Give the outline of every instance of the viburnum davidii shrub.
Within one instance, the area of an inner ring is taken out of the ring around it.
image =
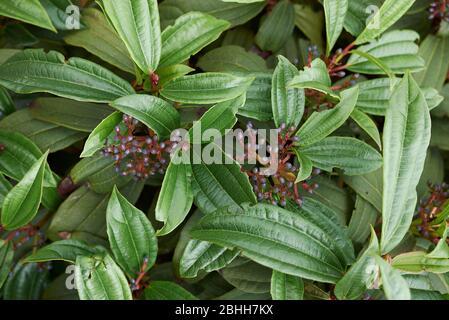
[[[449,186],[444,182],[449,154],[449,15],[449,1],[413,0],[78,0],[0,0],[0,22],[0,290],[3,299],[338,299],[445,299],[449,293],[449,249],[448,244]]]

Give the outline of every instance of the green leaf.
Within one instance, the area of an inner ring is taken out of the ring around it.
[[[3,300],[36,300],[40,299],[43,291],[49,281],[49,274],[48,270],[44,269],[40,265],[35,263],[27,264],[18,263],[15,267],[5,284],[3,290]]]
[[[319,49],[324,49],[323,32],[323,27],[325,24],[323,11],[315,11],[311,6],[307,5],[298,4],[294,4],[295,14],[295,25],[309,38],[312,43],[317,45]]]
[[[344,176],[345,183],[349,185],[356,193],[367,201],[376,208],[378,212],[382,212],[382,200],[383,180],[381,170],[378,170],[364,175],[354,176]]]
[[[207,110],[199,121],[194,122],[193,126],[189,131],[190,139],[190,143],[199,144],[214,142],[210,141],[219,138],[214,135],[209,137],[206,133],[208,129],[217,129],[222,135],[225,134],[228,129],[232,129],[237,122],[236,113],[244,104],[247,96],[243,95],[231,100],[219,103]]]
[[[46,53],[41,49],[28,49],[15,55],[2,65],[0,72],[0,84],[13,91],[24,94],[39,92],[45,92],[80,101],[100,102],[109,102],[123,96],[129,95],[134,93],[132,86],[124,80],[114,74],[110,71],[90,61],[79,58],[71,58],[67,61],[64,60],[64,56],[59,52],[53,51]]]
[[[243,255],[258,263],[284,273],[322,282],[335,283],[342,275],[342,267],[338,258],[328,246],[331,242],[326,233],[314,224],[295,213],[270,205],[259,204],[251,207],[247,205],[242,207],[232,206],[218,210],[214,213],[206,215],[191,232],[192,237],[202,240],[209,241],[230,248],[237,248],[242,250]]]
[[[161,35],[157,0],[125,0],[121,1],[107,0],[102,0],[102,7],[109,20],[125,44],[131,57],[141,70],[146,74],[150,74],[156,70],[160,61],[161,51]]]
[[[9,192],[11,190],[13,186],[12,185],[9,181],[4,175],[0,173],[0,207],[3,203],[4,199]]]
[[[425,61],[425,67],[422,72],[414,74],[414,77],[417,83],[422,87],[431,87],[437,90],[441,90],[446,80],[447,74],[449,67],[449,39],[446,37],[441,37],[429,34],[420,45],[419,54]]]
[[[282,123],[288,127],[292,126],[297,127],[302,118],[304,112],[305,100],[304,90],[293,88],[287,88],[287,84],[298,74],[298,71],[294,65],[289,62],[284,56],[278,56],[278,64],[273,74],[272,87],[272,94],[271,92],[273,116],[276,126],[280,127]]]
[[[54,242],[40,249],[36,252],[27,257],[24,261],[25,263],[56,261],[64,261],[75,264],[77,256],[88,256],[97,253],[100,249],[89,246],[86,242],[72,239],[68,239]]]
[[[313,169],[313,163],[311,159],[310,159],[301,152],[296,148],[295,147],[294,151],[300,164],[299,172],[298,173],[295,182],[295,184],[308,179],[311,177]]]
[[[159,85],[161,88],[163,87],[168,83],[175,79],[186,75],[191,72],[195,70],[195,69],[183,64],[175,64],[177,65],[167,66],[169,67],[160,68],[156,71],[159,77]]]
[[[360,298],[365,293],[368,288],[371,288],[378,276],[377,265],[376,261],[374,257],[379,253],[379,244],[375,233],[373,229],[371,229],[371,239],[369,245],[365,251],[351,267],[341,280],[337,282],[334,291],[334,293],[339,300],[355,300]]]
[[[106,254],[98,254],[91,256],[78,256],[76,260],[75,271],[75,281],[79,296],[81,300],[132,300],[132,294],[125,276],[118,266],[110,256]]]
[[[253,81],[255,77],[240,77],[223,73],[202,73],[178,78],[167,84],[160,92],[162,96],[170,100],[182,103],[203,104],[212,104],[229,100],[234,99],[246,92],[246,91]]]
[[[376,170],[382,166],[382,156],[371,146],[357,139],[349,137],[328,137],[315,144],[300,148],[298,152],[302,153],[311,160],[314,166],[329,172],[334,168],[338,168],[342,170],[345,175],[362,175]]]
[[[208,273],[217,270],[221,269],[234,260],[240,253],[238,250],[230,250],[206,241],[189,240],[180,260],[179,271],[180,275],[184,278],[196,278],[201,270]]]
[[[401,254],[395,257],[392,262],[393,267],[400,270],[404,272],[412,273],[416,273],[431,272],[437,274],[443,274],[449,272],[449,259],[435,258],[429,257],[427,253],[423,251],[415,251]]]
[[[349,265],[353,263],[355,259],[353,246],[348,236],[347,228],[339,222],[338,214],[333,209],[318,201],[309,197],[304,197],[302,206],[299,207],[291,202],[288,203],[287,208],[291,211],[295,212],[303,218],[320,227],[331,238],[329,247],[339,258],[343,266],[344,265]]]
[[[320,59],[314,59],[311,64],[310,67],[306,66],[303,71],[300,71],[298,76],[295,76],[288,84],[288,86],[296,88],[308,89],[312,89],[326,94],[330,96],[335,99],[339,100],[340,98],[336,93],[331,90],[331,80],[328,72],[327,67],[324,61]]]
[[[134,74],[135,70],[134,63],[129,54],[125,45],[115,31],[111,26],[102,12],[94,8],[86,8],[82,14],[82,21],[87,24],[87,28],[71,33],[64,37],[65,42],[70,45],[84,48],[91,53],[114,66],[115,66],[124,71]]]
[[[31,113],[35,119],[56,124],[63,127],[78,131],[86,132],[90,133],[102,120],[111,114],[112,110],[108,106],[97,104],[81,102],[60,98],[37,98],[34,102],[31,108]]]
[[[295,24],[295,13],[293,4],[289,1],[285,0],[281,0],[267,16],[266,16],[261,25],[255,39],[258,46],[265,51],[278,52],[284,45],[293,32]]]
[[[169,103],[157,97],[148,95],[137,94],[120,98],[112,102],[111,106],[116,109],[137,119],[156,132],[160,138],[169,137],[173,131],[179,128],[180,124],[180,119],[178,111]]]
[[[404,279],[399,271],[394,269],[393,267],[380,257],[376,255],[376,260],[378,265],[379,265],[383,289],[388,300],[410,300],[411,296],[410,289],[405,279]]]
[[[391,87],[397,85],[401,79],[377,78],[379,79],[374,79],[360,82],[359,85],[360,92],[357,103],[356,108],[366,113],[373,115],[385,116],[386,111],[389,107],[389,102],[394,91]],[[430,89],[422,89],[424,95],[430,110],[437,104],[438,104],[440,99],[435,95],[435,91]]]
[[[15,185],[5,198],[3,204],[2,208],[1,223],[6,230],[15,230],[29,223],[35,216],[39,208],[42,197],[43,189],[44,174],[48,152],[47,152],[36,162],[24,176],[17,185]]]
[[[30,140],[38,150],[50,150],[51,153],[64,149],[83,139],[87,136],[87,133],[77,131],[44,121],[35,119],[31,113],[30,107],[16,111],[0,121],[0,130],[7,132],[20,133]]]
[[[397,246],[408,230],[413,217],[417,198],[416,187],[423,170],[426,153],[430,140],[430,116],[427,104],[421,91],[411,76],[408,73],[395,89],[390,102],[390,107],[386,113],[383,137],[384,155],[384,167],[383,174],[384,180],[382,214],[382,232],[381,243],[382,253],[387,253]]]
[[[126,198],[125,199],[115,187],[108,204],[106,217],[107,225],[107,232],[112,251],[117,262],[129,277],[136,278],[140,271],[148,271],[154,264],[156,260],[158,245],[154,230],[150,222],[143,212],[134,207]]]
[[[354,87],[341,92],[341,102],[332,109],[320,112],[314,112],[301,127],[297,133],[300,139],[299,144],[300,147],[306,147],[322,140],[336,130],[342,125],[344,124],[351,114],[356,104],[359,91],[358,87]]]
[[[252,293],[262,293],[270,291],[270,286],[272,270],[245,258],[239,257],[234,260],[230,264],[220,271],[221,276],[230,284],[241,291]]]
[[[192,1],[190,0],[164,0],[159,6],[161,18],[161,24],[164,26],[172,25],[175,19],[183,14],[195,11],[202,12],[215,16],[216,18],[228,21],[232,24],[232,27],[243,24],[250,20],[259,14],[265,6],[264,2],[247,4],[233,3],[226,3],[221,1],[213,0]]]
[[[407,71],[414,72],[421,71],[424,67],[424,60],[418,54],[419,46],[415,43],[419,38],[419,34],[414,31],[408,30],[394,30],[383,35],[380,39],[372,41],[368,44],[360,47],[356,50],[354,50],[347,63],[350,71],[368,74],[383,74],[392,72],[396,74],[402,74]],[[360,53],[368,54],[364,56]]]
[[[144,290],[144,296],[145,300],[197,300],[197,298],[185,289],[177,284],[173,282],[167,281],[154,281]]]
[[[16,110],[15,105],[7,90],[2,87],[0,87],[0,116],[3,117],[8,115],[12,113]]]
[[[230,27],[230,23],[224,20],[216,19],[215,17],[199,12],[190,12],[178,18],[173,26],[170,26],[163,31],[162,36],[162,50],[160,63],[160,67],[168,66],[184,62],[203,48],[217,39],[224,31]]]
[[[191,174],[191,169],[189,165],[181,163],[177,164],[171,162],[168,167],[164,178],[157,202],[155,215],[158,221],[164,222],[164,227],[157,231],[157,235],[160,236],[166,235],[174,230],[183,222],[190,210],[193,202],[193,193],[190,180]]]
[[[271,284],[271,295],[274,300],[303,300],[304,296],[304,284],[302,279],[295,276],[288,275],[277,271],[273,271],[272,275]]]
[[[379,213],[374,206],[358,194],[356,198],[355,207],[350,220],[348,227],[348,235],[354,243],[359,245],[363,245],[367,239],[370,233],[370,226],[375,224],[379,215]]]
[[[57,30],[66,31],[71,30],[71,23],[67,23],[70,17],[66,10],[68,10],[68,7],[73,5],[73,2],[70,0],[39,0],[47,12],[48,15],[54,26]],[[84,28],[86,26],[80,21],[80,28]],[[75,14],[72,19],[75,20]]]
[[[395,77],[395,75],[391,69],[387,66],[379,59],[369,54],[359,50],[352,50],[351,52],[356,55],[362,57],[368,61],[373,64],[381,70],[381,74],[386,74],[392,81]],[[393,86],[393,82],[391,82],[391,86]]]
[[[198,60],[197,66],[207,72],[263,72],[268,70],[265,60],[257,54],[250,52],[239,46],[235,45],[225,45],[208,52]]]
[[[0,16],[3,16],[15,19],[47,29],[52,31],[57,32],[44,8],[38,0],[3,0],[0,4]]]
[[[377,125],[368,115],[361,111],[357,109],[354,109],[350,117],[356,122],[358,126],[366,132],[373,140],[376,143],[380,150],[382,149],[382,144],[380,134]]]
[[[256,197],[252,189],[248,176],[242,172],[240,166],[230,158],[226,157],[225,164],[207,164],[202,161],[200,164],[192,164],[192,185],[195,204],[205,213],[209,213],[226,206],[235,205],[239,205],[243,203],[256,203]]]
[[[327,48],[326,54],[329,56],[335,44],[340,36],[343,29],[344,24],[348,7],[348,0],[324,0],[324,6],[326,22]]]
[[[7,242],[3,240],[0,240],[0,290],[3,286],[3,285],[7,279],[10,272],[10,270],[13,264],[14,252],[13,248],[13,244],[11,241]]]
[[[116,125],[118,125],[122,120],[122,114],[119,112],[115,112],[110,115],[102,120],[98,125],[91,133],[87,139],[85,143],[83,151],[80,156],[81,158],[86,157],[90,157],[94,155],[97,151],[101,150],[104,146],[107,138],[113,131]]]
[[[362,32],[355,41],[355,44],[362,44],[373,40],[384,32],[405,14],[412,5],[414,4],[415,0],[386,0],[380,8],[375,14]]]
[[[265,0],[222,0],[220,1],[227,2],[243,3],[250,3],[261,2]]]
[[[273,116],[271,101],[271,97],[272,75],[267,73],[259,73],[253,74],[255,77],[255,79],[247,90],[246,95],[246,101],[244,106],[239,109],[238,114],[243,116],[261,121],[268,121],[272,120]]]
[[[347,31],[354,36],[358,36],[365,28],[367,24],[368,19],[372,19],[372,15],[376,13],[384,1],[385,0],[362,0],[354,1],[352,0],[348,2],[348,10],[346,15],[345,22],[344,26]]]

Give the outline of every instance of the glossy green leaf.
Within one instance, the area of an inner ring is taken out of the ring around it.
[[[98,125],[91,133],[87,139],[85,143],[83,151],[79,157],[89,157],[94,155],[98,151],[104,147],[106,139],[113,131],[116,125],[118,125],[122,120],[122,114],[119,112],[115,112],[110,115],[102,120]]]
[[[300,147],[306,147],[320,141],[329,135],[341,126],[348,119],[356,104],[359,91],[358,87],[354,87],[341,92],[341,100],[339,104],[332,109],[320,112],[314,112],[301,127],[297,133],[300,139],[299,144]]]
[[[44,289],[49,281],[49,272],[40,265],[36,263],[24,264],[18,262],[4,285],[3,292],[3,300],[35,300],[40,299]]]
[[[15,107],[14,103],[9,94],[7,90],[1,87],[0,88],[0,116],[2,117],[12,113],[15,111]]]
[[[190,240],[187,245],[180,261],[179,272],[183,278],[193,278],[197,276],[200,271],[211,272],[223,268],[235,259],[239,254],[239,250],[229,250],[225,248],[206,241]]]
[[[302,279],[295,276],[288,275],[277,271],[273,271],[272,275],[271,284],[271,293],[273,300],[303,300],[304,292],[304,284]]]
[[[254,79],[254,77],[241,77],[223,73],[204,73],[188,76],[180,77],[167,84],[161,91],[162,96],[170,100],[182,103],[203,104],[212,104],[229,100],[236,98],[246,92],[246,91]]]
[[[327,56],[329,56],[331,51],[343,30],[343,28],[348,8],[348,0],[324,0],[324,6],[326,22],[327,48]]]
[[[60,98],[39,98],[34,101],[31,109],[31,113],[35,119],[56,124],[60,126],[78,131],[87,132],[91,132],[101,121],[112,113],[112,109],[105,105],[96,104],[76,101]]]
[[[362,33],[356,38],[355,44],[362,44],[373,40],[384,32],[405,14],[415,1],[416,0],[386,0],[379,9],[374,15],[366,26]]]
[[[161,51],[161,34],[158,7],[157,0],[126,0],[122,1],[106,0],[102,0],[102,7],[108,19],[112,24],[126,46],[130,55],[134,61],[145,74],[150,74],[156,70],[160,61]]]
[[[239,25],[243,24],[250,20],[259,14],[265,6],[264,2],[246,4],[236,3],[227,3],[222,1],[212,0],[193,1],[189,0],[166,0],[161,3],[159,7],[161,18],[161,24],[164,26],[172,25],[175,21],[175,19],[184,14],[189,12],[196,11],[203,12],[214,16],[219,19],[229,21],[233,27]]]
[[[37,213],[42,198],[43,188],[44,174],[48,152],[47,152],[35,163],[19,182],[7,195],[4,200],[2,208],[1,222],[4,228],[8,230],[13,230],[21,227],[32,221]]]
[[[267,68],[266,61],[255,53],[248,51],[241,47],[236,45],[225,45],[208,52],[198,60],[197,66],[207,72],[263,72],[268,70]]]
[[[156,260],[158,247],[154,229],[145,214],[136,208],[124,197],[120,193],[115,187],[108,204],[106,217],[108,238],[116,261],[122,268],[128,276],[135,278],[141,270],[146,271],[152,267]]]
[[[191,143],[199,144],[211,142],[215,139],[220,138],[215,135],[209,137],[206,130],[214,129],[219,131],[223,135],[229,128],[229,130],[233,128],[237,121],[236,114],[241,107],[245,104],[246,97],[243,93],[243,95],[231,100],[219,103],[212,107],[201,117],[199,121],[195,122],[189,132]]]
[[[24,262],[29,263],[37,262],[58,261],[64,261],[75,264],[77,256],[88,256],[97,253],[99,249],[89,246],[86,242],[72,239],[62,240],[54,242],[40,249],[25,259]]]
[[[301,120],[304,112],[305,100],[304,89],[287,88],[287,84],[298,74],[298,71],[294,65],[289,62],[284,56],[278,56],[278,64],[273,74],[271,98],[272,98],[272,104],[273,116],[276,126],[280,127],[282,123],[288,127],[294,126],[296,128]]]
[[[386,112],[383,138],[384,154],[384,164],[383,175],[384,179],[383,194],[382,217],[383,222],[382,227],[381,247],[383,253],[387,253],[396,247],[405,235],[411,223],[417,199],[416,188],[423,170],[426,153],[430,140],[430,116],[427,104],[421,91],[411,76],[408,73],[395,89],[390,102],[391,107]]]
[[[132,300],[132,296],[130,288],[125,276],[109,254],[104,254],[104,253],[91,256],[79,256],[76,258],[75,273],[75,281],[79,296],[81,300]]]
[[[193,201],[193,194],[191,186],[191,169],[189,165],[181,163],[177,164],[171,162],[165,174],[161,189],[156,206],[156,219],[164,223],[164,227],[157,232],[158,237],[168,234],[178,227],[184,220],[191,208]]]
[[[192,164],[192,185],[195,204],[205,213],[209,213],[226,206],[234,205],[238,205],[242,203],[255,203],[256,199],[247,175],[241,171],[240,166],[229,158],[232,162],[229,164],[207,164],[203,162],[200,164]]]
[[[14,253],[13,248],[13,244],[11,241],[7,242],[3,240],[0,240],[0,290],[3,286],[3,285],[7,279],[13,264]]]
[[[145,290],[143,295],[144,295],[145,300],[197,300],[197,298],[185,289],[179,285],[173,282],[167,281],[153,281]]]
[[[300,148],[299,152],[303,154],[310,159],[315,167],[331,172],[333,168],[338,168],[342,170],[345,175],[359,175],[368,173],[376,170],[382,166],[382,156],[371,146],[357,139],[348,137],[328,137],[312,145],[306,147]]]
[[[169,137],[172,132],[173,131],[179,128],[180,124],[179,114],[173,106],[167,102],[154,96],[146,95],[130,95],[116,100],[111,103],[112,107],[122,112],[131,116],[140,121],[156,132],[161,137]]]
[[[262,23],[256,36],[256,43],[262,50],[274,52],[278,52],[286,42],[288,38],[292,33],[295,25],[295,13],[293,4],[289,1],[285,0],[281,0],[265,18]]]
[[[184,62],[185,61],[218,38],[222,32],[229,28],[230,23],[224,20],[216,19],[215,17],[199,12],[190,12],[183,15],[176,20],[174,25],[165,29],[162,34],[162,50],[160,63],[160,67],[168,66]]]
[[[295,182],[296,183],[309,179],[311,177],[313,169],[313,163],[311,159],[310,159],[305,155],[297,149],[294,149],[295,153],[300,164],[299,172],[298,173]]]
[[[73,46],[81,47],[99,57],[103,60],[120,69],[130,73],[134,74],[135,70],[134,63],[129,54],[125,45],[115,31],[110,25],[106,18],[101,11],[93,8],[86,8],[82,14],[83,22],[87,24],[87,28],[71,33],[64,37],[65,42]]]
[[[325,233],[316,225],[294,213],[271,205],[259,204],[251,207],[245,204],[242,208],[234,206],[218,210],[214,213],[205,216],[191,232],[192,237],[208,241],[230,248],[239,248],[245,256],[258,263],[284,273],[323,282],[335,283],[342,275],[342,267],[337,256],[327,245]]]
[[[324,49],[323,33],[325,22],[323,11],[315,11],[312,6],[299,4],[294,4],[295,14],[295,25],[310,39],[312,43],[316,44],[320,49]]]
[[[41,49],[29,49],[15,55],[2,65],[0,72],[0,83],[7,88],[18,93],[26,93],[45,92],[80,101],[100,102],[109,102],[123,96],[129,95],[134,93],[132,86],[128,83],[108,70],[90,61],[79,58],[71,58],[67,62],[61,53],[54,51],[46,53]]]
[[[41,3],[37,0],[3,0],[0,6],[0,15],[25,22],[31,24],[56,32],[56,30],[51,21],[50,18]]]

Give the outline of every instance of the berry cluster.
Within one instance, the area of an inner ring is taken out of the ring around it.
[[[442,221],[440,221],[439,217],[449,197],[449,185],[445,183],[439,184],[433,184],[429,182],[428,184],[429,188],[429,195],[420,200],[417,211],[417,216],[413,223],[416,228],[417,233],[423,237],[436,243],[440,240],[440,236],[438,233]]]
[[[449,22],[449,2],[446,0],[438,0],[431,3],[429,10],[430,15],[429,16],[429,20],[431,20],[437,23],[439,23],[444,20],[444,21]]]
[[[45,234],[41,231],[39,226],[34,226],[30,224],[13,231],[12,231],[3,239],[7,242],[12,241],[14,250],[19,248],[27,243],[33,239],[33,245],[38,246],[42,245],[45,241]],[[0,224],[0,233],[5,231]]]
[[[103,155],[114,159],[115,163],[116,171],[123,176],[131,176],[137,179],[144,179],[157,174],[164,174],[168,166],[170,153],[175,146],[171,140],[160,141],[158,136],[152,131],[135,119],[127,115],[123,115],[123,122],[115,127],[115,134],[113,138],[106,141],[106,146],[103,150]]]
[[[312,194],[319,184],[304,181],[299,184],[295,183],[296,178],[299,170],[299,165],[295,160],[295,155],[292,149],[294,143],[298,142],[299,137],[295,135],[296,127],[287,128],[284,123],[277,130],[277,146],[273,147],[262,138],[257,138],[257,131],[253,129],[252,123],[248,123],[247,129],[250,145],[255,143],[255,149],[260,150],[262,145],[267,143],[266,150],[270,155],[269,157],[260,157],[258,154],[252,155],[248,149],[245,149],[245,159],[250,161],[253,156],[258,160],[256,166],[250,170],[244,170],[249,176],[254,191],[257,196],[259,202],[266,202],[284,207],[287,205],[288,200],[292,200],[301,206],[303,201],[299,191],[300,188]],[[267,175],[267,164],[271,159],[278,162],[277,170]],[[320,174],[319,169],[314,169],[313,175]],[[239,142],[243,145],[243,137],[239,137]]]

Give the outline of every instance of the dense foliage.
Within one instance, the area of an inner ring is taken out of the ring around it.
[[[444,182],[449,152],[449,1],[441,0],[46,0],[0,0],[0,296],[4,299],[291,299],[444,299],[449,297],[449,248],[448,244],[449,186]]]

